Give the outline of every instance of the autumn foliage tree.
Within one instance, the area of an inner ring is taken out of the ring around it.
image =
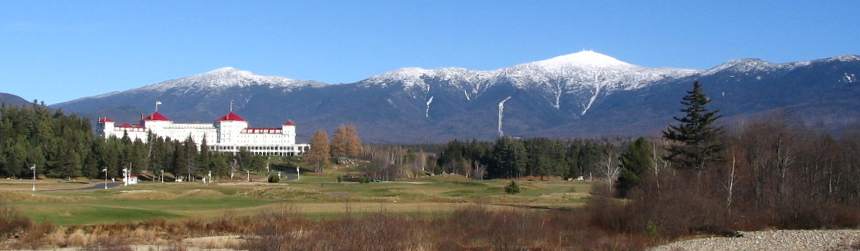
[[[362,148],[362,143],[355,125],[348,124],[339,126],[335,131],[331,144],[331,153],[333,157],[357,157],[361,154]]]
[[[317,172],[321,172],[325,166],[327,166],[329,162],[331,148],[329,143],[328,134],[323,130],[317,130],[313,135],[310,143],[311,147],[310,151],[304,157],[305,161],[309,163],[314,165]]]

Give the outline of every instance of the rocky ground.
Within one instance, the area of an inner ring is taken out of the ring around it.
[[[860,250],[860,230],[770,230],[766,231],[743,232],[743,237],[734,238],[724,237],[711,237],[696,239],[685,240],[672,243],[654,248],[655,251],[696,250]]]

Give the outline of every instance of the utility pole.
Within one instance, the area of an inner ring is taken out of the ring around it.
[[[36,190],[36,165],[34,164],[29,168],[32,170],[33,170],[32,190],[34,193]]]

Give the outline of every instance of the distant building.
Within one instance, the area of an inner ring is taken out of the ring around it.
[[[131,185],[138,184],[138,180],[139,180],[137,176],[133,175],[126,177],[123,178],[123,182],[127,185]]]
[[[296,131],[296,124],[289,119],[279,128],[251,128],[242,117],[231,111],[211,124],[205,123],[175,123],[162,114],[156,111],[142,119],[138,124],[123,123],[118,125],[106,116],[98,119],[99,132],[104,138],[114,137],[121,138],[125,133],[132,141],[139,139],[146,143],[149,132],[159,137],[183,141],[190,136],[200,150],[204,137],[210,151],[237,153],[243,148],[255,155],[272,156],[291,156],[300,155],[309,150],[309,144],[299,144],[295,143]]]

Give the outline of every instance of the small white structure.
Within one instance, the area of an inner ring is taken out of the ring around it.
[[[138,184],[138,177],[134,175],[132,175],[123,179],[123,182],[128,185],[131,185]]]

